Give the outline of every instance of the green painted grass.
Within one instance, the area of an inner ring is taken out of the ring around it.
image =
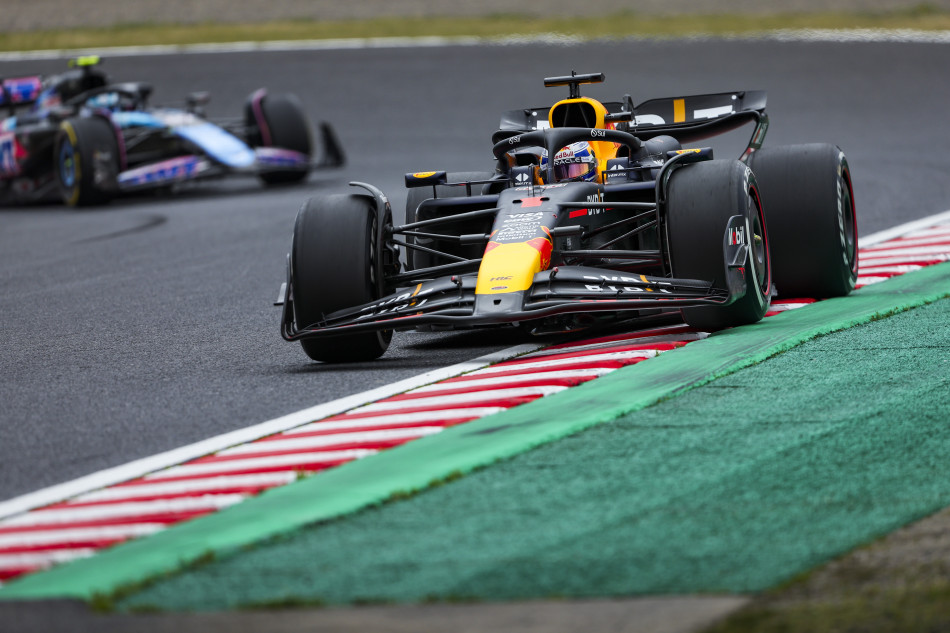
[[[568,17],[537,18],[513,14],[470,18],[448,17],[405,18],[341,21],[298,20],[253,24],[208,23],[191,25],[161,24],[122,24],[109,28],[0,33],[0,51],[57,50],[152,45],[180,45],[247,41],[302,40],[346,38],[409,37],[435,36],[492,38],[557,33],[585,39],[595,38],[648,37],[680,37],[700,34],[719,35],[745,34],[782,29],[836,29],[859,28],[939,30],[950,30],[950,13],[923,4],[900,11],[873,13],[789,13],[765,15],[690,15],[671,17],[640,15],[631,12],[586,18]]]
[[[950,504],[950,481],[944,465],[950,450],[950,328],[950,300],[943,301],[820,338],[657,405],[531,451],[417,495],[299,531],[155,583],[117,603],[123,609],[224,609],[273,604],[341,604],[676,594],[765,591],[847,551]],[[916,597],[919,602],[942,599],[940,587]],[[822,617],[824,606],[809,605],[801,618]],[[764,623],[770,614],[749,610],[744,616]]]

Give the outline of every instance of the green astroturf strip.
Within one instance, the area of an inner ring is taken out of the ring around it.
[[[0,598],[89,597],[162,574],[211,550],[223,560],[160,583],[128,602],[211,607],[298,597],[344,602],[363,599],[488,598],[685,591],[742,591],[761,588],[847,548],[950,502],[950,482],[940,481],[940,456],[950,455],[950,437],[941,416],[932,417],[946,391],[947,366],[927,374],[945,382],[938,389],[918,375],[890,384],[873,383],[868,394],[851,397],[877,375],[891,382],[894,370],[883,371],[880,354],[870,360],[850,343],[839,354],[808,364],[792,363],[786,378],[774,383],[776,359],[648,410],[657,401],[768,358],[818,335],[864,323],[882,315],[929,303],[950,294],[950,265],[944,264],[706,339],[559,394],[431,436],[272,491],[228,509],[75,562],[17,580],[0,589]],[[228,557],[237,547],[363,508],[396,492],[422,488],[433,480],[513,456],[557,439],[563,440],[411,499],[288,536],[286,541]],[[930,322],[915,338],[920,345],[942,332]],[[946,338],[929,355],[932,364],[946,351]],[[904,330],[921,310],[900,318]],[[791,407],[777,407],[780,397],[792,398]],[[579,436],[567,435],[609,421]]]

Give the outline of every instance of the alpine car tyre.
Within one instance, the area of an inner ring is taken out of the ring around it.
[[[418,216],[418,209],[422,202],[433,198],[433,189],[429,187],[410,188],[407,195],[406,212],[406,222],[413,222],[425,219]],[[407,259],[409,268],[413,270],[437,265],[446,261],[433,254],[424,251],[407,248]],[[489,172],[460,172],[446,174],[447,182],[464,182],[489,180],[494,175]],[[435,192],[438,198],[454,198],[466,196],[466,187],[439,185],[435,187]],[[431,248],[433,244],[432,238],[416,238],[409,236],[408,242]],[[476,185],[473,189],[472,194],[477,196],[480,186]]]
[[[770,242],[775,287],[778,294],[784,297],[827,298],[848,295],[855,286],[858,271],[856,218],[850,172],[844,153],[836,146],[828,144],[805,144],[762,149],[753,153],[749,162],[758,183],[769,222]]]
[[[256,122],[250,104],[246,115],[250,127],[258,129],[249,139],[252,146],[267,146],[294,150],[311,157],[313,149],[311,127],[300,101],[294,94],[265,95],[260,102],[260,115],[264,121]],[[310,174],[307,170],[264,171],[259,177],[265,184],[282,184],[300,182]]]
[[[700,331],[712,331],[757,322],[764,316],[770,306],[771,276],[768,233],[755,179],[750,170],[739,161],[715,160],[678,168],[671,176],[667,192],[669,246],[674,277],[686,279],[711,279],[715,288],[727,288],[724,236],[731,217],[742,216],[745,220],[745,242],[749,247],[744,269],[746,293],[729,305],[714,305],[683,309],[683,317],[687,324]]]
[[[323,320],[324,316],[338,310],[360,305],[380,297],[381,282],[378,278],[377,216],[373,199],[359,195],[340,194],[310,198],[297,214],[290,263],[291,269],[293,312],[298,328],[304,329]],[[373,360],[382,355],[391,343],[392,331],[388,330],[324,338],[301,338],[302,348],[311,359],[326,362],[349,362]]]
[[[118,170],[118,146],[114,129],[109,120],[96,116],[85,118],[73,118],[62,122],[55,141],[54,160],[57,184],[63,201],[70,206],[81,206],[103,204],[111,200],[117,188],[116,181]]]

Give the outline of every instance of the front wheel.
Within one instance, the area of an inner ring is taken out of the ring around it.
[[[270,95],[260,91],[250,97],[245,108],[245,123],[250,131],[248,138],[249,143],[253,148],[262,146],[293,150],[309,157],[312,157],[313,147],[311,125],[300,100],[294,94],[284,94]],[[288,169],[262,172],[259,177],[267,185],[301,182],[309,175],[309,169]]]
[[[769,221],[775,288],[782,297],[829,298],[848,295],[855,286],[858,270],[857,245],[857,225],[850,172],[844,153],[838,147],[828,144],[807,144],[762,149],[753,153],[749,162],[758,182]]]
[[[728,288],[724,236],[731,217],[741,215],[744,233],[740,238],[748,245],[748,255],[744,267],[746,293],[731,304],[687,308],[682,311],[686,323],[699,331],[714,331],[759,321],[769,309],[772,279],[767,228],[755,178],[750,170],[739,161],[716,160],[680,167],[673,173],[669,182],[667,226],[673,273],[676,278],[711,280],[714,288]]]
[[[323,320],[324,316],[338,310],[358,306],[379,298],[382,290],[377,242],[377,216],[374,203],[368,196],[341,194],[310,198],[299,211],[296,221],[290,262],[294,319],[298,329],[304,329]],[[325,338],[305,338],[300,341],[305,352],[311,359],[326,362],[349,362],[373,360],[386,352],[392,337],[392,331],[377,331]]]
[[[54,148],[55,173],[59,191],[64,203],[70,206],[83,206],[108,203],[116,193],[119,159],[116,132],[108,120],[97,117],[75,118],[63,121],[56,136]]]

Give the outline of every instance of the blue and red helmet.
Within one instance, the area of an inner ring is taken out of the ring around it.
[[[597,161],[589,143],[585,141],[581,141],[570,144],[558,151],[554,158],[554,182],[569,181],[594,181],[597,176]],[[548,159],[547,152],[543,150],[541,162],[541,177],[545,179],[547,175]]]

